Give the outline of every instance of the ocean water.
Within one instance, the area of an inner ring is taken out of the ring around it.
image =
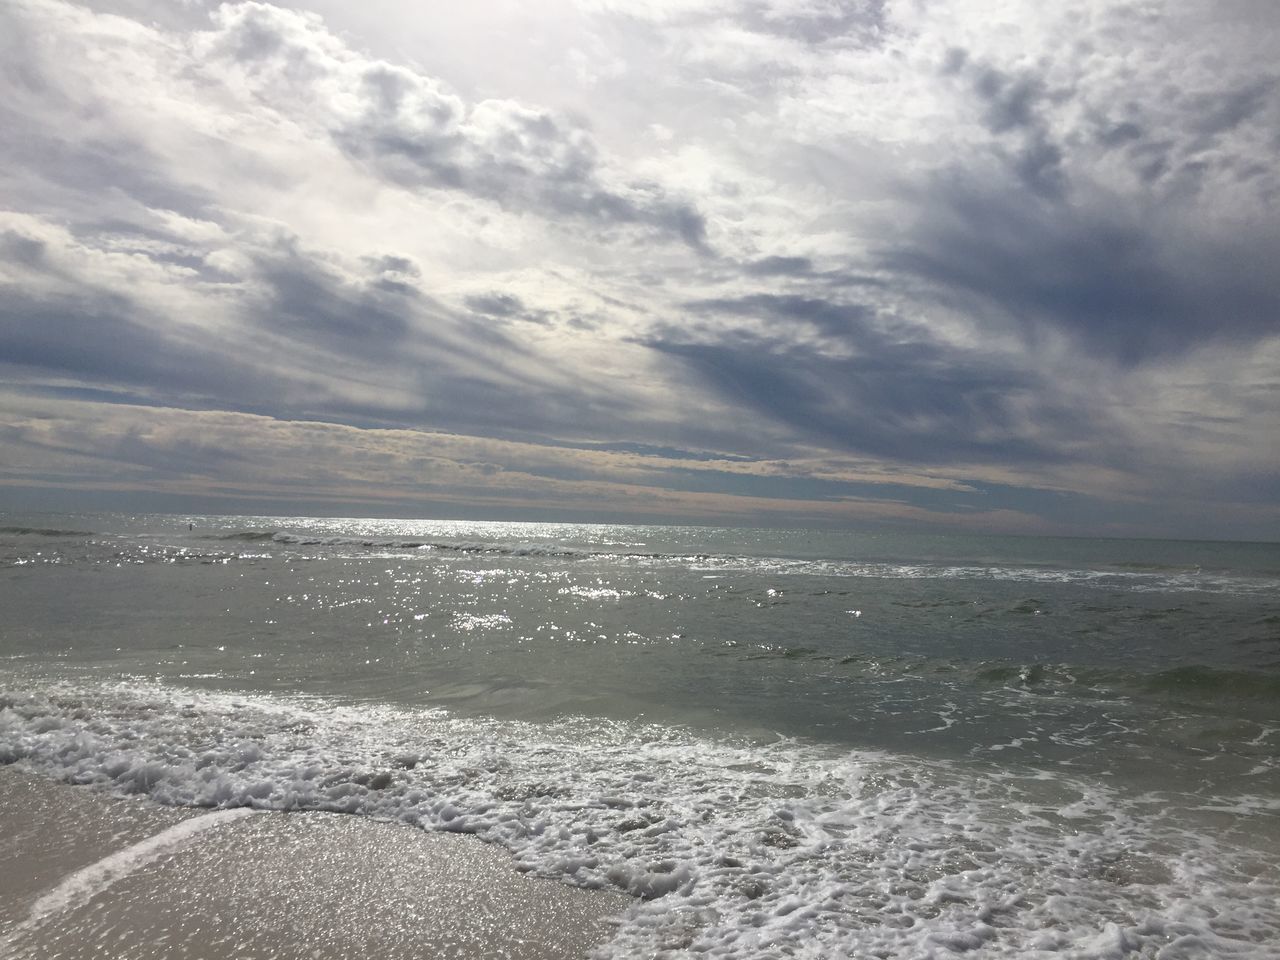
[[[872,957],[1269,958],[1280,956],[1280,545],[979,537],[677,527],[234,517],[0,515],[0,759],[49,776],[184,806],[342,811],[475,835],[512,850],[521,868],[581,886],[619,888],[638,898],[601,957]]]

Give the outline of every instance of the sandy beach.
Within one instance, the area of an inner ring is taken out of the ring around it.
[[[168,807],[52,782],[8,766],[0,769],[0,951],[11,958],[253,958],[343,958],[348,957],[555,960],[586,956],[612,933],[611,918],[625,911],[631,900],[618,893],[582,890],[516,872],[507,853],[469,837],[429,833],[401,825],[333,814],[212,811]]]

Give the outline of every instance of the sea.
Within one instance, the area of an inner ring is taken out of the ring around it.
[[[1108,958],[1275,960],[1280,954],[1280,544],[658,526],[277,517],[0,513],[0,761],[49,778],[182,807],[333,811],[475,836],[510,851],[519,869],[580,887],[618,889],[635,898],[597,957]]]

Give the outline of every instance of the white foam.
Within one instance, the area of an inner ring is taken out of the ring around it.
[[[230,808],[330,810],[396,819],[428,828],[473,833],[511,849],[524,869],[589,887],[617,886],[640,898],[601,957],[641,957],[667,952],[728,958],[857,956],[1106,957],[1121,949],[1140,955],[1194,956],[1193,944],[1207,945],[1208,955],[1271,960],[1280,937],[1280,845],[1272,811],[1246,804],[1231,812],[1217,804],[1197,823],[1192,798],[1123,796],[1116,787],[1030,772],[843,750],[780,738],[771,744],[715,741],[660,726],[570,720],[543,725],[458,718],[443,712],[202,693],[154,686],[60,687],[0,699],[0,760],[15,760],[72,782],[94,783],[172,803]]]

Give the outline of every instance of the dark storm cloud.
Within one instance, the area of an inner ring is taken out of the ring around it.
[[[60,294],[37,298],[16,290],[5,290],[0,298],[0,369],[72,378],[103,387],[139,390],[145,395],[190,398],[239,396],[248,409],[262,396],[262,383],[254,369],[213,352],[200,351],[156,335],[155,331],[133,321],[138,308],[125,297],[100,291],[86,294]]]
[[[1064,189],[1063,150],[1055,140],[1051,125],[1041,110],[1047,101],[1063,93],[1052,94],[1046,81],[1030,70],[1007,71],[975,60],[964,49],[951,49],[942,66],[942,75],[960,78],[980,106],[979,115],[982,122],[995,139],[996,149],[1015,176],[1030,190],[1044,197],[1059,197]]]
[[[37,295],[12,284],[0,285],[0,363],[12,369],[25,369],[74,377],[81,376],[100,383],[172,387],[180,383],[198,389],[203,378],[188,360],[174,353],[149,330],[130,320],[137,308],[127,296],[116,291],[77,288]],[[0,262],[22,265],[31,273],[57,280],[62,271],[51,256],[48,241],[11,230],[0,232]]]
[[[532,209],[551,216],[575,218],[610,225],[650,226],[673,234],[697,249],[706,246],[706,221],[692,205],[668,199],[655,184],[631,183],[626,194],[601,184],[592,151],[575,151],[573,142],[548,115],[526,115],[514,109],[500,119],[508,128],[497,133],[498,149],[475,149],[471,143],[452,137],[437,137],[433,131],[404,128],[393,115],[372,113],[353,126],[332,132],[336,141],[350,156],[368,163],[401,186],[452,189],[467,192],[513,210]]]
[[[870,275],[847,264],[819,269],[811,258],[802,256],[772,255],[734,265],[749,278],[775,278],[781,281],[813,281],[829,289],[860,287],[885,287],[885,278]]]
[[[1275,172],[1270,154],[1280,147],[1280,112],[1277,108],[1278,81],[1273,75],[1238,83],[1228,89],[1173,98],[1174,117],[1163,115],[1152,106],[1128,98],[1108,110],[1092,112],[1092,138],[1108,155],[1121,157],[1135,179],[1159,196],[1193,195],[1217,181],[1243,183]],[[1233,139],[1250,134],[1251,129],[1265,131],[1263,139],[1271,141],[1264,154],[1242,149]]]
[[[342,282],[322,266],[297,255],[262,264],[259,293],[239,310],[242,327],[232,342],[208,333],[175,327],[148,316],[147,307],[122,295],[102,292],[33,296],[11,289],[0,294],[0,370],[10,375],[64,378],[122,397],[140,397],[198,408],[209,406],[288,419],[324,419],[366,426],[422,426],[425,415],[433,427],[458,430],[477,429],[500,435],[519,435],[532,426],[562,430],[573,424],[599,430],[602,420],[617,414],[617,406],[568,383],[535,379],[519,372],[526,355],[517,344],[488,325],[473,325],[426,300],[395,314],[388,299]],[[377,401],[344,393],[343,383],[385,383]],[[326,372],[323,383],[313,381],[316,369]],[[19,248],[29,257],[35,250],[29,243]]]
[[[965,462],[994,457],[1006,462],[1048,462],[1062,459],[1060,445],[1090,429],[1085,412],[1052,408],[1049,386],[1037,373],[1002,364],[986,355],[923,341],[900,339],[868,322],[874,313],[868,308],[807,298],[748,297],[738,300],[702,301],[697,308],[730,316],[748,314],[775,321],[776,334],[718,327],[714,336],[702,336],[703,330],[661,330],[644,341],[650,348],[683,361],[688,379],[716,392],[723,400],[766,422],[782,423],[797,438],[852,454],[882,456],[913,462]],[[795,322],[808,322],[832,338],[821,346],[795,342]],[[1028,405],[1038,413],[1034,428],[1025,421]]]
[[[508,294],[492,293],[493,294],[468,296],[465,300],[466,305],[473,311],[494,317],[503,318],[518,316],[524,312],[525,308],[521,300],[517,297]]]
[[[927,282],[946,303],[967,307],[976,318],[995,316],[1018,325],[1033,338],[1045,326],[1069,334],[1086,352],[1130,364],[1179,353],[1206,342],[1247,343],[1280,330],[1280,276],[1266,265],[1280,262],[1280,231],[1218,236],[1174,216],[1166,219],[1172,229],[1158,230],[1159,214],[1114,209],[1091,209],[954,178],[941,179],[928,196],[930,214],[901,245],[881,254],[884,267]]]
[[[1163,180],[1166,191],[1194,192],[1215,178],[1245,179],[1265,172],[1271,157],[1250,152],[1234,139],[1252,125],[1270,129],[1273,148],[1280,143],[1276,76],[1223,77],[1217,90],[1185,89],[1170,83],[1156,99],[1139,89],[1122,90],[1103,100],[1085,98],[1085,68],[1064,53],[1056,87],[1048,78],[1052,65],[1007,67],[982,60],[963,49],[953,48],[945,55],[940,72],[972,101],[978,119],[991,135],[991,151],[1023,187],[1047,199],[1066,199],[1073,187],[1088,188],[1092,166],[1109,154],[1122,156],[1137,179],[1151,186]],[[1063,107],[1075,104],[1086,117],[1082,124],[1070,119]],[[1090,153],[1089,146],[1102,148],[1100,154]]]
[[[421,277],[422,273],[416,262],[407,257],[392,255],[369,256],[364,260],[370,268],[385,275],[398,275],[402,277],[415,279]]]
[[[427,407],[444,424],[505,416],[518,423],[520,409],[545,409],[553,389],[524,381],[509,368],[525,357],[518,345],[490,325],[472,323],[425,296],[411,281],[416,268],[407,258],[391,255],[366,257],[367,275],[348,276],[289,241],[242,249],[239,273],[218,278],[227,288],[206,294],[229,311],[218,323],[189,323],[160,312],[143,290],[103,286],[78,274],[66,250],[50,251],[50,240],[12,230],[0,232],[0,259],[27,268],[27,288],[12,284],[0,286],[0,363],[9,373],[68,379],[86,386],[200,406],[210,401],[237,410],[281,416],[324,415],[367,423],[413,423]],[[376,402],[352,399],[342,385],[376,381],[402,390]],[[147,240],[157,231],[128,232],[126,224],[117,224],[111,238],[117,246]],[[129,255],[131,264],[144,257],[162,268],[174,259],[165,249]],[[61,243],[83,244],[99,238],[92,230],[77,240],[61,234]]]
[[[287,247],[274,256],[264,258],[257,266],[257,274],[270,291],[255,323],[266,329],[282,330],[293,339],[321,344],[334,353],[360,355],[383,359],[393,355],[401,348],[410,328],[407,317],[417,290],[405,284],[395,285],[389,290],[379,286],[380,280],[362,284],[347,282],[295,250]]]
[[[874,312],[864,305],[838,302],[810,296],[783,294],[752,294],[733,298],[714,298],[690,302],[685,306],[692,310],[742,316],[746,315],[758,317],[773,324],[793,327],[796,322],[805,323],[828,335],[848,337],[852,340],[866,340],[863,324]]]
[[[11,230],[0,232],[0,263],[5,261],[31,268],[41,268],[47,263],[47,244],[40,239],[23,235]]]
[[[361,382],[379,382],[408,391],[393,401],[390,394],[376,406],[332,396],[313,399],[307,409],[329,417],[392,425],[421,426],[425,415],[435,427],[519,433],[533,423],[560,425],[573,422],[577,409],[585,423],[593,419],[588,410],[600,406],[572,385],[541,375],[553,373],[541,367],[529,375],[529,350],[490,321],[447,308],[416,286],[417,267],[408,258],[392,255],[365,257],[370,273],[362,277],[346,276],[289,240],[256,253],[251,275],[253,293],[237,311],[249,335],[259,338],[270,351],[267,362],[288,380],[290,363],[302,357],[304,372],[323,368],[339,382],[349,376]],[[277,415],[299,410],[284,388],[268,388],[261,393],[262,407]]]
[[[1199,101],[1200,115],[1191,119],[1191,128],[1209,140],[1199,145],[1208,147],[1218,135],[1234,130],[1242,124],[1255,119],[1269,104],[1277,86],[1275,77],[1262,78],[1239,89],[1203,96]]]
[[[2,356],[10,363],[133,385],[150,384],[160,390],[233,394],[244,385],[242,376],[233,373],[239,362],[220,353],[228,349],[211,330],[188,327],[153,317],[153,310],[124,290],[93,289],[67,273],[47,251],[48,242],[8,230],[0,236],[0,256],[26,266],[49,282],[65,284],[65,290],[36,296],[16,288],[6,288],[0,302]],[[284,354],[283,341],[322,350],[340,358],[366,357],[383,360],[394,355],[408,335],[414,292],[382,289],[380,277],[361,284],[346,281],[287,242],[257,252],[249,277],[221,276],[217,279],[246,283],[255,291],[242,301],[242,330],[275,335],[274,348]],[[141,230],[122,223],[113,225],[112,239],[119,247],[165,237],[163,230]],[[144,254],[155,264],[203,264],[197,252],[178,255],[163,249]],[[80,234],[81,243],[99,238],[95,230]],[[284,358],[257,356],[254,365]],[[260,400],[272,391],[259,389],[250,394]]]
[[[296,350],[287,348],[288,341],[313,349],[319,341],[330,352],[335,372],[368,349],[359,321],[372,315],[374,323],[388,324],[385,310],[344,293],[315,265],[308,266],[300,257],[272,262],[264,268],[265,309],[259,313],[249,306],[243,317],[250,341],[228,342],[213,332],[155,316],[151,306],[128,292],[95,286],[71,274],[49,254],[46,242],[10,231],[0,235],[0,256],[25,265],[42,280],[40,293],[11,286],[0,288],[0,363],[12,373],[71,379],[85,385],[196,404],[212,401],[248,411],[294,412],[299,408],[285,399],[292,391]],[[253,334],[253,323],[268,312],[272,321]],[[286,336],[262,336],[273,325]]]
[[[1131,366],[1151,359],[1177,357],[1205,343],[1245,345],[1280,332],[1280,221],[1264,212],[1275,208],[1278,192],[1272,157],[1280,136],[1276,78],[1237,72],[1172,74],[1156,96],[1136,86],[1093,85],[1078,51],[1066,46],[1053,59],[1011,68],[955,47],[945,56],[940,73],[990,135],[989,139],[903,191],[903,199],[917,212],[897,240],[879,250],[875,261],[907,282],[924,281],[933,298],[983,324],[1020,329],[1033,348],[1043,333],[1065,333],[1085,354]],[[1228,204],[1238,215],[1226,218],[1221,211]]]

